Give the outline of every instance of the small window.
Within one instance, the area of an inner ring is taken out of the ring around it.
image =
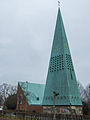
[[[46,101],[48,99],[46,96]]]
[[[70,68],[70,70],[71,80],[73,80],[72,72]]]
[[[48,96],[48,100],[50,100],[50,96]]]
[[[51,95],[51,100],[53,100],[53,97]]]
[[[62,99],[63,99],[62,95],[61,98]]]
[[[39,97],[37,97],[37,101],[39,101]]]
[[[59,96],[57,98],[59,101]]]

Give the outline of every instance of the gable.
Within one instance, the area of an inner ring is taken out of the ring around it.
[[[27,101],[29,105],[42,105],[42,103],[44,92],[45,85],[44,84],[40,84],[25,82],[19,82],[19,84],[21,87],[22,91],[23,91]]]

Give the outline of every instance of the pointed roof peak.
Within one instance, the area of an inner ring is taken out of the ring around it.
[[[60,9],[60,1],[58,1],[58,6]]]
[[[76,78],[72,61],[71,56],[67,39],[64,26],[62,17],[60,9],[60,7],[58,7],[58,11],[56,23],[54,35],[51,54],[49,65],[47,77],[47,81],[46,82],[44,94],[43,101],[43,105],[53,105],[54,97],[53,91],[59,94],[56,98],[55,103],[57,105],[82,105],[80,97],[80,93],[79,93],[77,84],[76,79]]]

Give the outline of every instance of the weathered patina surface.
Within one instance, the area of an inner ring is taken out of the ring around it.
[[[48,71],[47,79],[44,94],[43,103],[44,107],[46,105],[61,105],[68,106],[66,105],[73,106],[82,106],[82,104],[80,94],[79,92],[75,73],[69,48],[65,31],[61,14],[60,9],[59,7],[58,12],[58,14],[56,24],[55,32],[53,42],[51,54],[49,66]],[[58,94],[60,94],[54,98],[54,92]]]

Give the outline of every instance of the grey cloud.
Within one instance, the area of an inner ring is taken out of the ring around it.
[[[17,84],[18,80],[23,81],[29,80],[27,81],[34,82],[45,83],[46,79],[49,61],[51,49],[54,33],[55,26],[57,13],[57,2],[54,0],[49,0],[51,1],[45,0],[37,0],[39,1],[34,0],[28,1],[30,0],[2,0],[4,1],[0,1],[0,82],[6,82],[14,84]],[[77,78],[82,84],[86,86],[89,82],[90,76],[89,77],[90,69],[90,62],[89,64],[90,58],[89,53],[90,49],[89,44],[90,46],[90,32],[89,28],[90,24],[90,18],[89,13],[90,9],[89,4],[90,6],[90,1],[88,0],[83,0],[85,1],[80,0],[76,0],[72,1],[73,0],[66,1],[64,0],[61,4],[61,10],[63,18],[69,44],[74,64],[77,77]]]

